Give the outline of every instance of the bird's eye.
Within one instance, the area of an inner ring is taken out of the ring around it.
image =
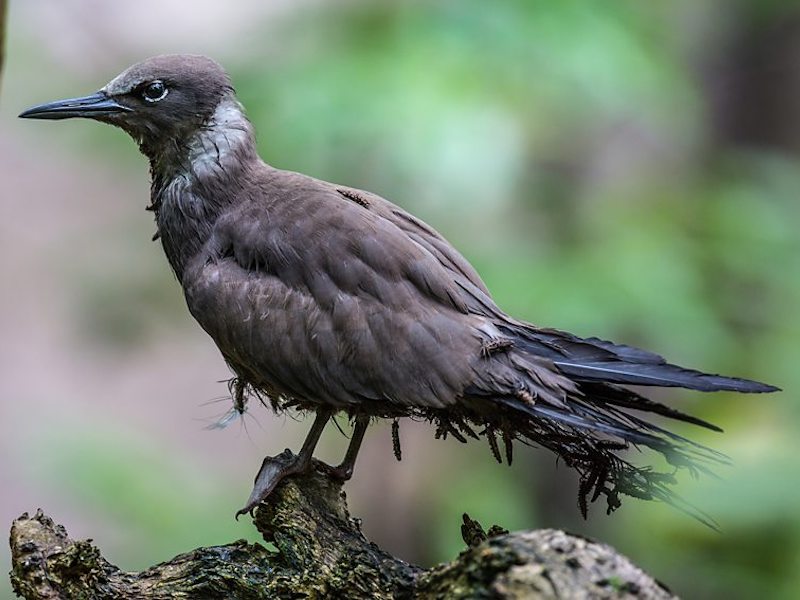
[[[167,95],[168,91],[166,85],[162,82],[157,80],[146,85],[142,90],[141,94],[145,101],[153,103],[162,99]]]

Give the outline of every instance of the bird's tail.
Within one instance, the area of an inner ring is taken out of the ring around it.
[[[482,405],[495,407],[492,414],[476,410],[464,414],[463,422],[481,423],[496,458],[500,459],[496,438],[498,433],[505,443],[510,460],[510,442],[514,440],[547,448],[580,474],[579,506],[585,517],[588,504],[605,495],[609,513],[620,506],[620,495],[665,501],[714,528],[713,520],[681,499],[672,489],[677,471],[684,468],[694,476],[701,473],[711,475],[713,466],[729,462],[726,456],[657,425],[645,417],[649,413],[719,431],[715,425],[644,397],[620,384],[683,387],[702,391],[729,390],[744,392],[767,392],[778,390],[773,386],[748,380],[707,374],[667,363],[662,357],[639,349],[592,338],[583,339],[557,331],[527,329],[503,332],[515,341],[505,364],[516,364],[517,373],[538,374],[541,385],[541,367],[545,360],[561,380],[554,383],[563,391],[563,398],[554,400],[552,394],[540,394],[538,398],[518,389],[510,393],[493,394],[489,403],[486,387],[478,393],[483,396]],[[661,455],[669,466],[665,471],[634,464],[626,450],[648,448]],[[450,430],[454,419],[459,420],[450,413]],[[519,370],[520,363],[532,366]]]
[[[752,380],[706,373],[682,367],[669,363],[660,355],[634,347],[615,343],[596,338],[580,338],[569,333],[551,329],[539,329],[528,326],[501,327],[511,336],[523,351],[527,351],[536,356],[547,356],[561,372],[576,381],[667,387],[679,387],[706,392],[713,391],[732,391],[746,393],[764,393],[778,391],[777,387]]]

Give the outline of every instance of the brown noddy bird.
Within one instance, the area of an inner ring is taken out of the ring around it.
[[[284,477],[311,469],[313,450],[327,422],[336,413],[345,412],[355,425],[344,461],[337,468],[315,463],[342,480],[349,479],[370,418],[424,417],[437,426],[437,436],[486,437],[496,459],[501,462],[499,439],[510,464],[512,441],[544,446],[580,473],[579,506],[585,516],[587,501],[605,495],[610,512],[619,505],[619,494],[670,502],[704,520],[704,516],[685,506],[670,488],[674,475],[634,465],[624,457],[629,445],[658,451],[673,467],[704,471],[725,457],[645,419],[647,412],[717,430],[716,426],[649,399],[625,386],[673,386],[703,391],[770,392],[778,389],[766,384],[682,368],[647,350],[532,325],[503,313],[472,266],[433,228],[378,195],[272,167],[257,156],[253,130],[224,70],[214,60],[193,54],[152,57],[127,69],[95,94],[31,107],[19,116],[40,119],[89,118],[120,127],[134,139],[151,164],[151,207],[165,254],[183,289],[190,312],[215,342],[234,374],[235,408],[243,412],[248,393],[268,399],[276,411],[292,407],[317,414],[299,455],[288,452],[265,458],[246,506],[238,514],[253,509]]]

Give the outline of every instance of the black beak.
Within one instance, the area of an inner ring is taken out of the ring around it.
[[[77,117],[94,118],[128,112],[133,109],[122,105],[101,91],[88,96],[54,101],[29,108],[20,114],[19,118],[44,119],[56,120]]]

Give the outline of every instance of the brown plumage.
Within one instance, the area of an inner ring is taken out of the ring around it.
[[[369,418],[420,417],[434,422],[437,437],[486,437],[495,459],[511,461],[512,441],[547,447],[580,473],[579,505],[585,514],[587,501],[605,495],[610,511],[619,506],[619,494],[679,503],[669,488],[674,477],[627,463],[623,451],[631,445],[657,450],[671,465],[697,471],[724,457],[645,420],[640,413],[652,413],[715,429],[713,425],[642,397],[623,384],[676,386],[705,391],[767,392],[777,389],[762,383],[686,370],[644,350],[535,326],[510,317],[497,307],[483,282],[466,260],[432,228],[378,195],[270,167],[257,157],[252,131],[225,72],[209,58],[162,55],[129,68],[95,95],[33,107],[21,116],[33,118],[91,117],[124,128],[137,142],[151,164],[153,209],[163,249],[185,292],[189,310],[216,343],[236,376],[237,408],[244,411],[246,390],[267,397],[276,411],[293,407],[318,413],[300,455],[283,454],[265,459],[246,510],[267,495],[281,478],[309,468],[314,446],[329,417],[345,411],[357,424],[344,463],[330,473],[348,479]]]

